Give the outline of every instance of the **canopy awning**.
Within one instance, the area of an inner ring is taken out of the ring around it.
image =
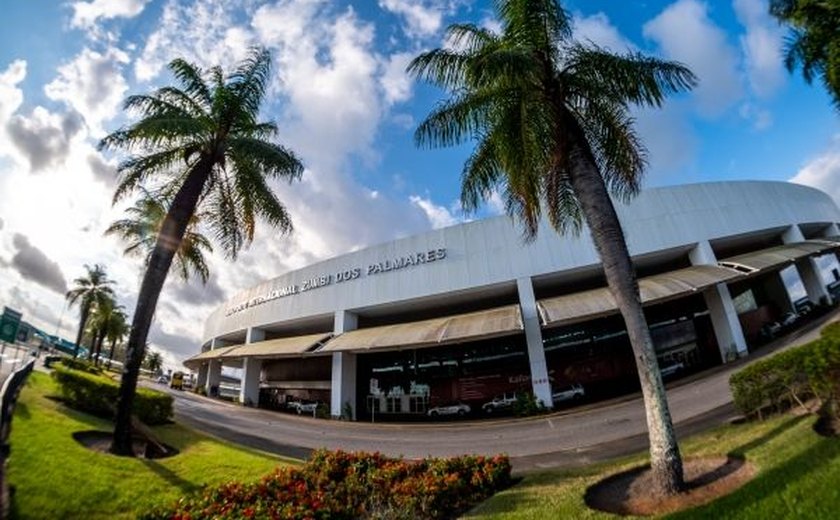
[[[223,347],[205,351],[184,361],[183,364],[188,368],[193,369],[203,363],[212,360],[220,359],[224,354],[239,346],[235,345],[233,346]]]
[[[472,341],[513,334],[523,329],[521,314],[518,304],[482,311],[415,322],[367,328],[346,332],[328,341],[318,352],[355,351],[361,352],[375,350],[430,347],[467,341]]]
[[[802,258],[821,253],[840,246],[837,242],[830,240],[807,240],[802,242],[793,243],[769,248],[724,259],[719,261],[720,265],[736,269],[746,274],[753,274],[794,262]]]
[[[646,277],[638,280],[642,305],[658,303],[700,291],[717,284],[727,282],[742,276],[737,270],[714,265],[699,265]],[[537,305],[543,322],[546,326],[567,325],[612,314],[618,311],[617,304],[607,287],[540,300]]]
[[[278,357],[303,354],[322,342],[331,336],[331,334],[321,333],[309,335],[281,338],[257,342],[249,344],[236,346],[223,354],[222,358],[226,359],[251,357],[262,358]]]

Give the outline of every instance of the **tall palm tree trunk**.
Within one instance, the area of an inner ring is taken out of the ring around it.
[[[591,151],[580,131],[574,142],[569,143],[572,168],[571,183],[581,206],[584,217],[591,231],[593,241],[602,261],[608,286],[623,317],[633,351],[646,409],[646,417],[649,434],[651,466],[655,484],[660,489],[652,490],[665,495],[677,493],[684,488],[682,461],[671,419],[663,383],[658,368],[654,347],[641,303],[638,284],[618,217]]]
[[[73,358],[78,357],[79,351],[83,337],[86,324],[89,317],[90,308],[90,304],[83,304],[80,314],[79,328],[78,329],[74,350]]]
[[[158,299],[174,256],[179,247],[198,202],[205,183],[211,172],[212,162],[202,157],[191,169],[184,183],[179,190],[165,219],[142,281],[137,305],[134,314],[126,352],[126,358],[122,373],[117,405],[114,434],[110,451],[116,455],[133,456],[131,437],[131,415],[136,387],[149,329],[154,315]]]
[[[96,351],[94,360],[97,367],[100,363],[100,360],[102,348],[106,335],[106,331],[104,327],[100,328],[96,344]]]
[[[116,340],[117,339],[111,340],[111,344],[109,352],[107,364],[107,368],[110,370],[115,350]]]

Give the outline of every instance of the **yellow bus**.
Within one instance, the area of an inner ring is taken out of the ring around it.
[[[172,375],[170,382],[170,388],[179,390],[183,390],[184,373],[179,371],[175,371]]]

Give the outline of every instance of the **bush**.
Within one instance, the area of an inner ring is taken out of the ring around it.
[[[52,375],[59,385],[61,395],[69,406],[78,410],[102,417],[110,418],[114,415],[119,386],[117,382],[107,377],[82,371],[70,369],[58,366],[53,370]],[[173,412],[172,406],[173,400],[170,395],[154,390],[143,388],[138,388],[135,396],[133,412],[141,422],[151,425],[155,425],[167,423]]]
[[[418,462],[408,462],[375,454],[318,450],[302,468],[281,467],[254,484],[229,483],[180,500],[170,507],[151,512],[141,518],[149,520],[187,518],[194,520],[217,518],[361,519],[383,518],[404,519],[434,519],[453,518],[511,483],[509,459],[503,456],[492,457],[468,456],[444,459],[428,459]]]
[[[536,415],[547,412],[547,410],[541,400],[537,400],[533,394],[529,392],[520,392],[516,394],[516,401],[513,405],[513,412],[515,416],[523,417]]]
[[[103,370],[88,361],[78,358],[68,358],[66,357],[61,359],[61,364],[70,369],[95,374],[101,374]]]
[[[835,323],[824,328],[819,339],[798,347],[787,350],[756,362],[731,376],[730,383],[736,407],[745,415],[762,417],[765,412],[778,412],[786,409],[795,404],[801,404],[807,398],[816,397],[821,400],[825,412],[837,418],[837,403],[840,398],[840,323]]]

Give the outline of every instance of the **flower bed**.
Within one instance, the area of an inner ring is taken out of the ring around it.
[[[253,484],[231,483],[183,498],[171,506],[151,512],[141,518],[149,520],[173,519],[192,520],[219,518],[350,519],[445,519],[457,516],[511,483],[511,467],[507,456],[486,457],[470,456],[409,462],[377,454],[318,450],[302,468],[280,468]]]

